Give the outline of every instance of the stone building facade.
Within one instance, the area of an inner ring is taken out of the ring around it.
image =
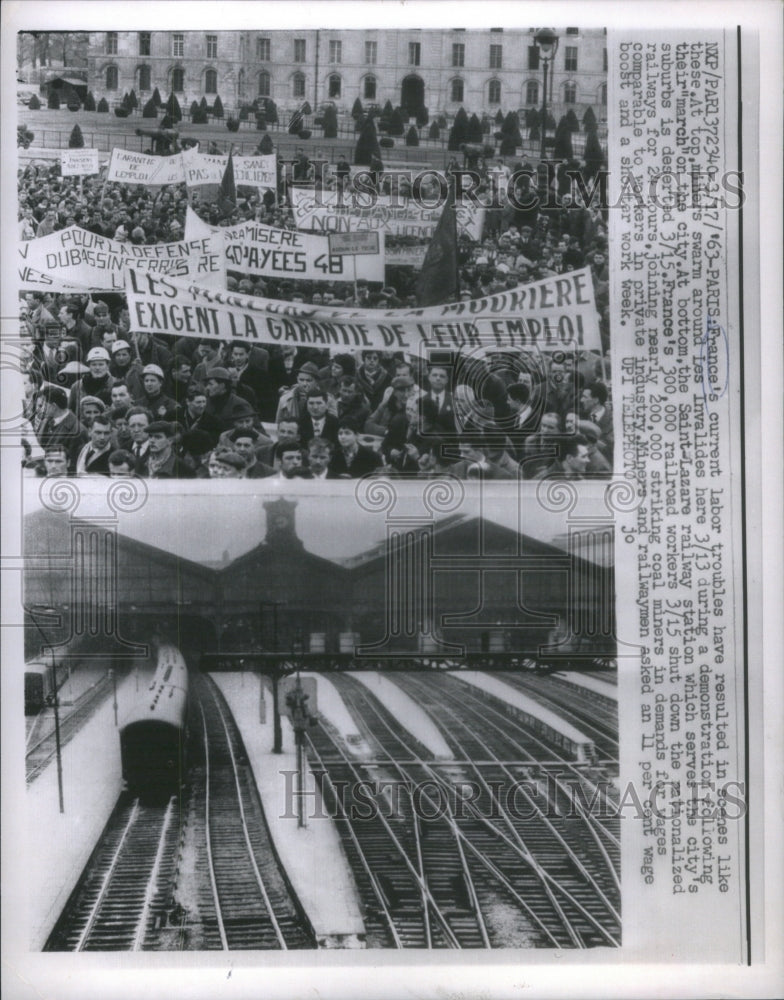
[[[413,112],[423,104],[433,113],[454,114],[461,105],[470,113],[495,113],[542,105],[543,67],[534,39],[535,29],[491,29],[483,30],[445,29],[307,30],[91,32],[88,81],[95,97],[118,102],[132,87],[142,100],[156,87],[164,99],[173,91],[185,108],[205,96],[210,103],[217,94],[227,110],[258,97],[272,98],[282,110],[293,110],[307,100],[315,109],[324,101],[333,100],[341,111],[349,112],[357,96],[366,104],[392,102]],[[606,32],[602,29],[559,28],[559,46],[548,77],[547,103],[557,118],[571,107],[580,116],[590,106],[598,119],[605,117],[607,65]]]

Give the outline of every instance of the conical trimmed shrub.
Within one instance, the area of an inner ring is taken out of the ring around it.
[[[108,113],[109,109],[108,103],[105,98],[102,97],[99,101],[96,107],[96,111],[99,113]],[[156,115],[153,113],[153,118]],[[155,112],[155,110],[153,107],[153,112]]]
[[[156,119],[159,105],[158,106],[152,96],[145,105],[142,111],[142,117],[145,119]],[[102,109],[100,104],[105,104],[105,100],[102,99],[98,107],[97,111],[108,110],[108,107]]]
[[[37,96],[34,94],[31,98],[28,107],[31,110],[39,110],[41,106],[40,102]]]
[[[222,119],[224,115],[224,111],[221,99],[220,99],[219,95],[216,95],[212,110],[213,116],[216,118]]]
[[[84,148],[84,139],[79,125],[78,123],[74,125],[69,138],[68,148],[75,149]]]
[[[182,113],[180,105],[176,96],[172,91],[166,103],[166,112],[175,124],[182,120]]]
[[[153,92],[151,99],[154,104],[157,108],[161,107],[163,103],[158,87],[156,86]]]
[[[354,164],[370,167],[373,157],[380,158],[380,149],[378,137],[374,121],[371,117],[367,117],[360,132],[354,154]]]
[[[325,110],[323,118],[323,130],[324,138],[336,138],[338,133],[338,125],[336,108],[330,104]]]
[[[362,103],[359,97],[357,97],[352,107],[351,115],[355,120],[364,114]]]
[[[407,146],[419,146],[419,136],[416,127],[412,125],[409,128],[407,132],[405,141]]]
[[[96,103],[92,91],[88,91],[85,97],[84,104],[83,106],[85,111],[94,112],[96,109]]]
[[[54,89],[50,89],[48,97],[48,108],[56,110],[60,108],[60,97],[58,92]]]

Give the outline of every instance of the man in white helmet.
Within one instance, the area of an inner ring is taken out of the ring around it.
[[[89,371],[72,386],[69,399],[69,407],[73,412],[78,413],[80,399],[87,395],[97,397],[107,406],[111,405],[111,389],[115,380],[109,370],[110,356],[107,350],[101,347],[95,347],[88,350],[86,361]]]

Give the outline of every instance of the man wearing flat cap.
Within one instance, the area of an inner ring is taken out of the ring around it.
[[[40,445],[45,452],[49,447],[64,446],[68,456],[68,472],[74,472],[78,455],[87,439],[87,432],[77,417],[68,407],[68,395],[64,389],[55,385],[46,385],[38,391],[37,398],[41,400],[44,407],[44,418],[37,435]]]
[[[223,432],[233,428],[236,412],[245,408],[245,401],[232,391],[232,380],[231,375],[227,369],[219,366],[211,369],[206,373],[205,386],[207,394],[207,404],[199,422],[199,429],[212,434],[215,443]]]

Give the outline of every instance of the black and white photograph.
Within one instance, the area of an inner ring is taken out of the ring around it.
[[[54,482],[25,520],[25,697],[27,806],[31,849],[41,858],[29,886],[35,948],[47,951],[187,951],[346,948],[390,949],[615,948],[621,946],[617,661],[612,615],[612,524],[577,531],[558,513],[530,518],[534,536],[519,531],[517,506],[488,501],[486,515],[475,498],[444,494],[364,496],[225,495],[207,507],[205,494],[139,496],[140,510],[98,520],[62,508],[63,494]],[[89,583],[104,580],[105,598]]]
[[[268,30],[251,31],[20,32],[18,36],[18,249],[22,367],[25,374],[25,475],[139,475],[150,478],[261,478],[280,474],[282,445],[298,444],[284,464],[284,475],[319,478],[428,477],[446,468],[463,479],[609,478],[614,465],[606,187],[607,143],[607,29]]]
[[[2,512],[2,991],[9,1000],[134,1000],[138,997],[478,1000],[777,996],[784,990],[781,804],[784,485],[781,215],[784,21],[775,2],[461,2],[61,2],[3,0],[0,325]]]

